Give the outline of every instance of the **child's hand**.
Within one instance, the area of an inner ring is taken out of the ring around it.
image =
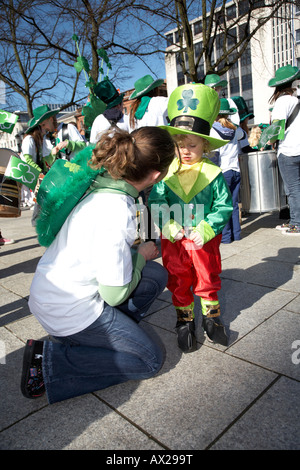
[[[193,241],[197,246],[197,247],[202,248],[203,246],[203,241],[201,236],[198,232],[194,231],[192,231],[189,237],[189,239]]]
[[[182,228],[176,235],[174,238],[175,241],[181,240],[184,236],[184,231]]]

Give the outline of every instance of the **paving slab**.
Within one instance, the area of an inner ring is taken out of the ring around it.
[[[300,393],[300,383],[285,377],[281,377],[278,381],[271,386],[268,391],[247,410],[222,436],[211,448],[213,450],[300,450],[300,429],[299,425],[300,417],[299,397]]]

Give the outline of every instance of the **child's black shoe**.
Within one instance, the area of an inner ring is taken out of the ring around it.
[[[220,319],[220,305],[212,305],[207,307],[207,314],[203,316],[203,328],[206,333],[208,337],[212,342],[226,346],[228,345],[228,338],[226,333],[225,328]]]

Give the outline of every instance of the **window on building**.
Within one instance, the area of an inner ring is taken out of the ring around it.
[[[172,33],[167,35],[166,34],[167,47],[171,46],[173,43],[173,35]]]
[[[244,91],[252,89],[252,76],[251,74],[247,74],[242,76],[242,90]]]
[[[202,20],[200,20],[194,23],[194,35],[196,35],[202,33]]]
[[[233,5],[229,6],[226,10],[227,20],[228,20],[232,19],[236,17],[236,5]]]
[[[299,44],[300,44],[300,29],[297,29],[296,32],[296,43]]]
[[[249,10],[249,1],[247,0],[243,0],[238,3],[239,16],[240,15],[247,13]]]
[[[179,72],[177,75],[178,86],[185,84],[185,80],[183,72]]]
[[[178,29],[175,33],[175,43],[178,43],[179,41],[179,33]],[[183,38],[183,30],[181,30],[181,35]]]
[[[239,82],[239,78],[237,77],[235,78],[230,78],[229,84],[230,86],[230,95],[235,95],[235,94],[239,95],[240,93]]]
[[[227,38],[227,47],[230,48],[236,44],[237,42],[237,33],[236,28],[232,28],[234,29],[229,30]]]

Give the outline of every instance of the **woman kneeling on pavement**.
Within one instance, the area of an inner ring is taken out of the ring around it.
[[[153,377],[160,369],[163,362],[163,349],[138,324],[154,301],[165,288],[167,280],[165,268],[152,260],[159,255],[156,245],[152,242],[141,243],[136,250],[132,249],[136,235],[136,211],[135,201],[141,191],[159,181],[165,176],[175,154],[174,143],[167,131],[153,127],[145,127],[130,133],[120,130],[103,135],[93,151],[92,167],[102,169],[93,185],[93,191],[81,200],[68,217],[58,234],[39,262],[31,287],[29,305],[31,311],[51,337],[51,341],[28,340],[25,348],[21,384],[22,394],[28,398],[36,398],[46,393],[49,404],[98,390],[133,379],[139,380]]]

